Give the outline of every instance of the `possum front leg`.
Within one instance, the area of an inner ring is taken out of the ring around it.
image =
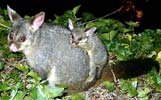
[[[49,85],[49,86],[54,87],[58,82],[59,84],[59,81],[56,75],[56,74],[55,70],[56,72],[55,67],[52,67],[51,71],[49,73],[47,78]]]
[[[95,80],[96,76],[96,66],[94,65],[95,66],[90,66],[90,70],[89,75],[85,82],[88,83],[93,82],[91,81]]]
[[[92,51],[88,51],[89,58],[90,60],[89,64],[90,70],[89,75],[85,82],[88,83],[93,81],[94,79],[95,81],[96,75],[96,69],[97,67],[94,61],[93,52]]]

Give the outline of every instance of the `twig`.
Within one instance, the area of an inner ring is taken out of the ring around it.
[[[24,57],[19,61],[18,62],[18,63],[22,63],[26,61],[26,58]]]
[[[121,7],[114,11],[106,15],[96,19],[86,22],[85,22],[79,25],[83,25],[88,23],[93,22],[99,19],[105,18],[113,14],[114,14],[119,11],[124,7],[122,5]]]
[[[5,59],[1,58],[0,59],[0,60],[7,64],[7,65],[12,66],[14,66],[12,64],[8,63]]]
[[[117,80],[115,75],[112,69],[111,70],[112,74],[114,78],[114,82],[117,83]]]
[[[135,95],[134,100],[139,100]]]

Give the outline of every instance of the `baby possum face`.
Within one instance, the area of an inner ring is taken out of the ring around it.
[[[88,35],[87,37],[84,30],[79,28],[76,28],[72,30],[72,39],[71,40],[72,46],[77,47],[79,47],[84,48],[88,43]]]
[[[72,39],[71,37],[71,42],[73,47],[78,47],[88,50],[92,48],[92,41],[90,41],[91,36],[92,37],[96,30],[96,27],[93,27],[87,30],[84,29],[86,28],[77,27],[75,28],[71,20],[69,18],[68,22],[69,20],[69,25],[68,26],[71,31]]]

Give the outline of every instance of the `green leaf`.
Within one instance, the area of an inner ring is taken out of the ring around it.
[[[39,85],[38,87],[37,85],[37,89],[33,89],[32,93],[35,93],[33,94],[35,95],[31,94],[31,95],[33,99],[40,100],[48,100],[50,98],[54,98],[60,96],[64,93],[64,89],[63,88],[55,87],[51,87],[44,85],[46,86]]]
[[[19,90],[14,98],[14,100],[23,100],[23,99],[25,96],[26,92],[20,91]]]
[[[144,96],[146,97],[139,98],[139,100],[149,100],[148,96]]]
[[[20,64],[16,64],[15,67],[19,70],[26,74],[28,73],[29,69],[30,68],[26,65]]]
[[[77,5],[79,6],[74,7],[72,11],[74,14],[75,16],[76,14],[81,6],[82,5]]]
[[[11,96],[6,96],[4,97],[1,98],[0,96],[0,100],[10,100]]]
[[[37,89],[37,100],[48,100],[48,97],[47,96],[42,90],[43,87],[42,86],[38,86]]]
[[[21,82],[19,82],[14,86],[15,90],[16,88],[17,90],[22,88],[23,86]]]
[[[37,100],[32,98],[33,97],[26,96],[22,99],[25,100]]]
[[[129,88],[129,84],[126,82],[122,80],[121,83],[121,91],[124,93],[126,93]]]
[[[135,88],[137,88],[138,80],[138,78],[132,78],[131,81],[131,85]]]
[[[133,97],[137,95],[138,94],[137,91],[137,82],[138,84],[137,78],[133,78],[131,82],[129,83],[131,84],[129,89],[128,92],[129,97]]]
[[[10,78],[14,79],[15,82],[19,82],[21,78],[20,79],[19,74],[17,70],[12,71],[9,75],[10,77]]]
[[[91,22],[87,24],[86,24],[85,28],[90,28],[96,26],[96,24]]]
[[[133,97],[137,95],[137,91],[135,87],[130,87],[128,91],[128,95],[129,97]]]
[[[22,100],[24,98],[25,94],[25,92],[19,91],[17,90],[21,89],[19,88],[23,86],[22,85],[20,82],[18,83],[13,87],[16,88],[12,90],[11,95],[12,99],[17,100]]]
[[[157,73],[155,69],[153,69],[150,73],[151,76],[152,74],[152,78],[154,82],[154,84],[155,84],[157,88],[156,87],[157,91],[161,91],[161,76]]]
[[[140,98],[145,97],[151,92],[151,89],[147,87],[145,87],[144,90],[138,90],[138,97],[142,97]]]
[[[54,98],[60,96],[64,93],[64,88],[54,87],[55,86],[52,87],[48,86],[44,86],[43,90],[45,94],[46,94],[48,98]]]
[[[0,19],[0,31],[5,30],[9,30],[10,28],[10,23],[1,18]]]
[[[125,22],[126,24],[133,28],[134,27],[135,27],[136,22],[130,21],[129,22]]]
[[[95,18],[93,14],[86,12],[85,11],[82,15],[82,20],[86,22],[87,21],[89,21]],[[89,24],[89,23],[88,22],[88,24]],[[89,28],[90,28],[90,27],[89,26]]]
[[[136,84],[136,82],[134,78],[134,83],[130,81],[121,80],[120,82],[121,86],[121,91],[124,93],[128,93],[129,98],[130,97],[133,97],[137,95]]]
[[[107,40],[113,40],[113,38],[117,35],[117,31],[112,31],[114,30],[111,31],[108,33],[99,34],[102,35],[102,39],[103,37]]]
[[[4,64],[0,61],[0,69],[1,71],[4,67]]]
[[[84,94],[78,93],[77,94],[71,95],[71,100],[85,100],[85,97],[82,95]]]
[[[117,56],[118,60],[123,61],[127,60],[127,58],[128,60],[131,54],[132,56],[132,52],[128,49],[123,48],[125,47],[120,47],[117,51]]]
[[[6,91],[11,89],[11,88],[8,84],[0,82],[0,93],[2,91]]]
[[[13,89],[15,90],[12,90],[11,95],[11,99],[14,99],[17,94],[18,90],[17,89]]]
[[[31,70],[27,75],[33,78],[38,81],[42,80],[41,79],[41,77],[35,72]]]
[[[35,86],[30,92],[30,96],[31,96],[33,100],[36,100],[37,98],[37,88]]]
[[[115,86],[113,82],[112,82],[107,81],[103,82],[105,88],[108,89],[111,93],[115,88]]]

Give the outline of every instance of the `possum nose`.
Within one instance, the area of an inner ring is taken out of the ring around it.
[[[77,47],[79,42],[74,40],[72,40],[72,45],[73,47]]]
[[[13,43],[12,43],[9,48],[10,48],[10,51],[13,52],[17,52],[18,50],[15,44]]]
[[[78,45],[76,44],[80,43],[76,40],[72,40],[72,44]]]

